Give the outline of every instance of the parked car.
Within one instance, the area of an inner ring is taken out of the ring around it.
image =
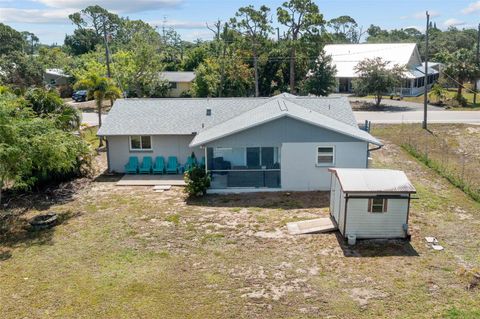
[[[73,93],[72,98],[75,102],[84,102],[88,100],[88,92],[85,90],[80,90]]]

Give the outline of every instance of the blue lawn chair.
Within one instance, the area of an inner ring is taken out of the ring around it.
[[[147,156],[143,158],[142,164],[140,168],[139,169],[139,173],[142,174],[150,174],[152,169],[152,157],[148,156]]]
[[[157,156],[155,160],[155,162],[153,168],[153,174],[164,174],[165,170],[165,162],[163,157],[161,156]]]
[[[187,159],[187,161],[184,167],[184,170],[187,171],[191,169],[197,164],[196,162],[196,158],[194,157],[189,156]]]
[[[138,171],[139,164],[138,159],[136,156],[130,156],[129,159],[128,163],[125,166],[125,172],[128,174],[136,174]]]
[[[178,172],[178,164],[177,157],[173,156],[168,157],[168,161],[166,171],[167,174],[177,174]]]

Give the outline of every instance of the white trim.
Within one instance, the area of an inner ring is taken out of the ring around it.
[[[386,205],[385,205],[388,200],[387,198],[371,198],[371,203],[373,204],[369,208],[371,214],[382,214],[387,213],[387,210],[385,208]],[[380,212],[374,212],[373,209],[374,204],[374,200],[378,200],[381,199],[382,201],[382,211]]]
[[[336,154],[335,145],[317,145],[315,151],[315,166],[320,167],[333,167],[335,166],[336,158]],[[330,163],[319,163],[318,160],[319,153],[318,150],[320,148],[332,148],[332,152],[330,153],[320,153],[323,154],[332,155],[333,159],[334,160]]]
[[[151,135],[129,135],[129,151],[132,152],[149,152],[153,151],[153,140]],[[140,148],[132,148],[132,142],[131,138],[134,136],[136,136],[140,137]],[[150,139],[150,148],[142,148],[142,137],[149,137]]]

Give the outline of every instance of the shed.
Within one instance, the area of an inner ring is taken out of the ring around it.
[[[364,169],[330,168],[331,176],[330,213],[343,237],[353,235],[360,239],[383,238],[409,238],[408,230],[409,212],[411,196],[416,190],[403,171],[384,169]]]

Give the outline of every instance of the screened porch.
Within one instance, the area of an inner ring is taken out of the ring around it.
[[[267,147],[239,147],[235,148],[217,147],[206,147],[206,157],[207,169],[212,177],[211,189],[236,188],[281,188],[280,147]]]

